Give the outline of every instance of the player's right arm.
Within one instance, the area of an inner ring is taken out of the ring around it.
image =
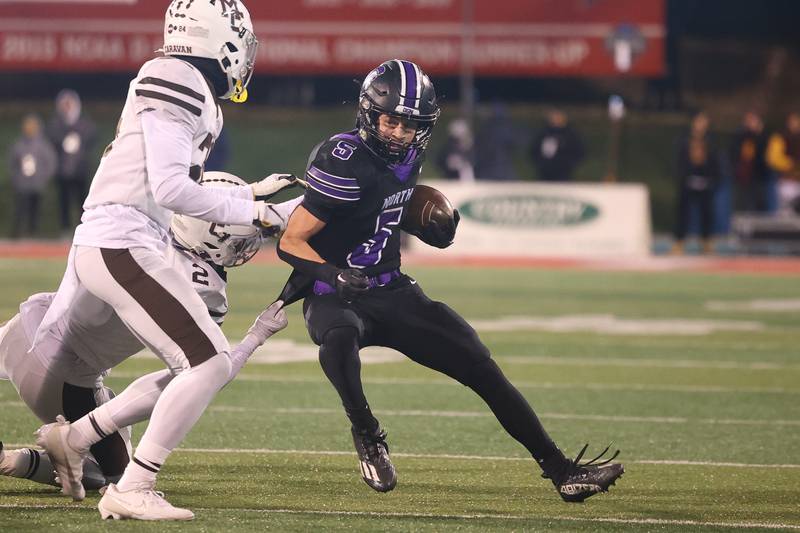
[[[217,109],[213,96],[200,75],[189,65],[179,60],[153,61],[145,66],[135,82],[135,109],[141,124],[144,140],[147,172],[154,199],[160,205],[174,212],[217,223],[247,225],[259,219],[261,203],[255,201],[252,187],[222,188],[202,188],[192,177],[193,155],[199,150],[210,150],[213,139],[211,130],[216,128]]]
[[[335,265],[324,260],[313,248],[309,242],[312,237],[321,231],[334,216],[346,216],[348,211],[354,207],[360,198],[360,185],[350,166],[347,162],[352,154],[342,154],[339,142],[329,141],[318,148],[305,176],[308,184],[303,203],[293,213],[289,220],[286,231],[278,244],[278,256],[297,270],[313,279],[322,281],[336,288],[337,292],[348,301],[367,289],[368,283],[365,275],[357,269],[340,269]]]

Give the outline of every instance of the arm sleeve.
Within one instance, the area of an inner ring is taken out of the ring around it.
[[[180,120],[171,120],[162,110],[143,111],[140,115],[144,136],[148,175],[154,198],[158,204],[175,212],[222,224],[249,225],[256,217],[256,207],[252,197],[245,199],[241,197],[243,192],[237,188],[230,189],[202,187],[189,178],[189,168],[191,159],[193,132],[189,124]]]

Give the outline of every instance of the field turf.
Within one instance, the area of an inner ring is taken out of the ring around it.
[[[373,354],[363,368],[366,392],[387,433],[400,481],[393,493],[376,494],[361,481],[347,425],[336,395],[314,360],[298,306],[291,307],[289,328],[266,344],[266,356],[288,347],[307,354],[294,362],[254,361],[220,395],[163,469],[158,484],[172,503],[194,509],[198,518],[191,524],[102,523],[96,510],[97,494],[72,504],[51,488],[0,477],[0,529],[4,531],[312,531],[598,531],[667,531],[800,529],[800,280],[796,275],[600,272],[571,270],[408,267],[432,298],[444,300],[475,324],[500,365],[529,400],[558,444],[572,455],[587,441],[596,452],[613,440],[627,473],[610,492],[578,505],[563,503],[521,446],[507,436],[482,402],[470,391],[440,375],[398,357]],[[287,270],[276,265],[248,265],[229,274],[231,311],[224,328],[230,339],[240,339],[253,317],[278,291]],[[19,302],[33,292],[56,289],[64,261],[0,259],[0,322],[12,317]],[[39,423],[22,405],[10,384],[0,381],[0,439],[10,446],[30,445]],[[139,374],[162,367],[156,359],[137,356],[114,371],[106,383],[118,391]]]

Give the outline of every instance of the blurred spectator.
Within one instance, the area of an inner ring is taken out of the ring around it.
[[[464,182],[471,182],[475,180],[473,164],[473,139],[468,122],[461,118],[451,121],[448,127],[448,135],[445,145],[439,153],[436,162],[441,172],[446,178],[458,180]]]
[[[228,137],[227,130],[223,129],[216,140],[212,149],[205,163],[204,168],[205,171],[227,171],[231,152]]]
[[[65,89],[58,93],[56,100],[56,112],[48,125],[47,135],[58,153],[58,164],[56,179],[59,195],[60,219],[62,231],[72,230],[71,211],[73,204],[81,212],[89,181],[89,158],[95,139],[95,126],[89,119],[82,115],[82,105],[79,95],[71,89]]]
[[[23,235],[35,235],[38,230],[40,200],[44,189],[56,171],[57,157],[50,143],[43,135],[41,119],[34,115],[27,115],[22,122],[22,135],[12,146],[9,153],[9,167],[12,187],[14,192],[14,217],[12,227],[12,238],[18,238]],[[25,222],[27,226],[26,230],[22,230]]]
[[[531,155],[533,162],[537,169],[538,179],[545,181],[571,181],[575,169],[585,156],[585,151],[583,142],[569,124],[567,115],[561,110],[553,109],[548,112],[546,126],[539,132],[535,136],[532,144]]]
[[[699,211],[700,219],[700,232],[703,239],[703,251],[709,254],[712,250],[712,229],[714,217],[714,192],[721,175],[719,156],[716,145],[709,132],[709,119],[706,113],[701,111],[692,117],[688,134],[680,140],[677,163],[679,180],[678,187],[678,209],[673,253],[682,253],[684,240],[687,234],[693,210]]]
[[[514,180],[518,179],[514,164],[514,154],[522,144],[524,137],[513,124],[506,108],[503,104],[495,104],[492,109],[491,115],[478,131],[475,143],[475,177],[480,180]]]
[[[778,212],[783,213],[793,212],[800,214],[800,163],[800,114],[792,112],[788,115],[784,129],[773,134],[769,139],[766,156],[768,165],[778,178]]]
[[[749,111],[744,114],[741,127],[737,132],[733,140],[730,151],[732,172],[735,180],[735,207],[736,211],[763,212],[767,207],[767,173],[765,157],[766,145],[766,140],[763,130],[763,123],[761,118],[755,111]]]

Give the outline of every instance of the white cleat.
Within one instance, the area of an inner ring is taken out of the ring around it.
[[[135,489],[125,492],[118,490],[115,484],[109,484],[98,504],[98,509],[102,519],[130,519],[154,521],[161,520],[192,520],[195,516],[190,510],[175,507],[165,500],[162,493],[149,489]]]
[[[37,444],[46,450],[56,471],[57,477],[61,484],[63,493],[72,497],[74,501],[82,501],[85,497],[85,490],[82,484],[84,454],[72,448],[67,441],[71,428],[70,423],[66,421],[62,415],[58,415],[55,423],[47,424],[38,429],[36,433]]]

